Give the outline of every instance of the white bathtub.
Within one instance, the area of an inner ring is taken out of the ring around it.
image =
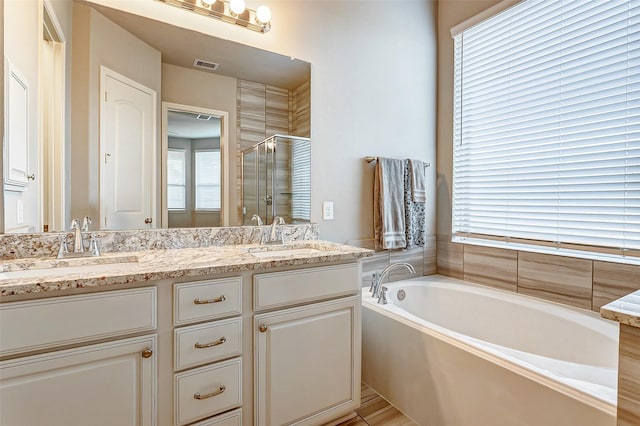
[[[363,288],[363,381],[419,424],[426,426],[512,426],[517,425],[548,426],[615,426],[618,349],[618,324],[600,318],[598,314],[512,293],[475,285],[443,276],[433,275],[389,284],[389,305],[378,305]],[[401,288],[407,297],[400,302],[397,295]]]

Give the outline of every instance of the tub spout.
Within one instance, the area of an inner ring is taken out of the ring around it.
[[[380,287],[383,280],[386,275],[392,270],[399,267],[403,267],[409,270],[412,275],[416,273],[414,268],[411,264],[404,262],[400,263],[394,263],[385,268],[378,276],[377,280],[373,287],[373,292],[372,297],[376,298],[380,297]]]

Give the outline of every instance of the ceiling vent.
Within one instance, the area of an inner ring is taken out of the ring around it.
[[[215,71],[219,68],[219,64],[199,59],[195,59],[193,63],[194,66],[208,71]]]
[[[204,114],[199,114],[194,117],[198,120],[208,121],[212,119],[212,116]]]

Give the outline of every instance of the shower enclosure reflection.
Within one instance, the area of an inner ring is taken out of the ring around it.
[[[251,218],[256,213],[265,223],[269,223],[277,216],[283,217],[287,223],[301,223],[310,222],[310,179],[311,147],[309,138],[286,135],[274,135],[242,152],[242,175],[243,225],[252,225]]]

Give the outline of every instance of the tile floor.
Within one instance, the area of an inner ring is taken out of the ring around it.
[[[363,383],[361,393],[361,407],[356,410],[357,417],[342,423],[337,426],[412,426],[416,424],[391,405],[374,391]]]

